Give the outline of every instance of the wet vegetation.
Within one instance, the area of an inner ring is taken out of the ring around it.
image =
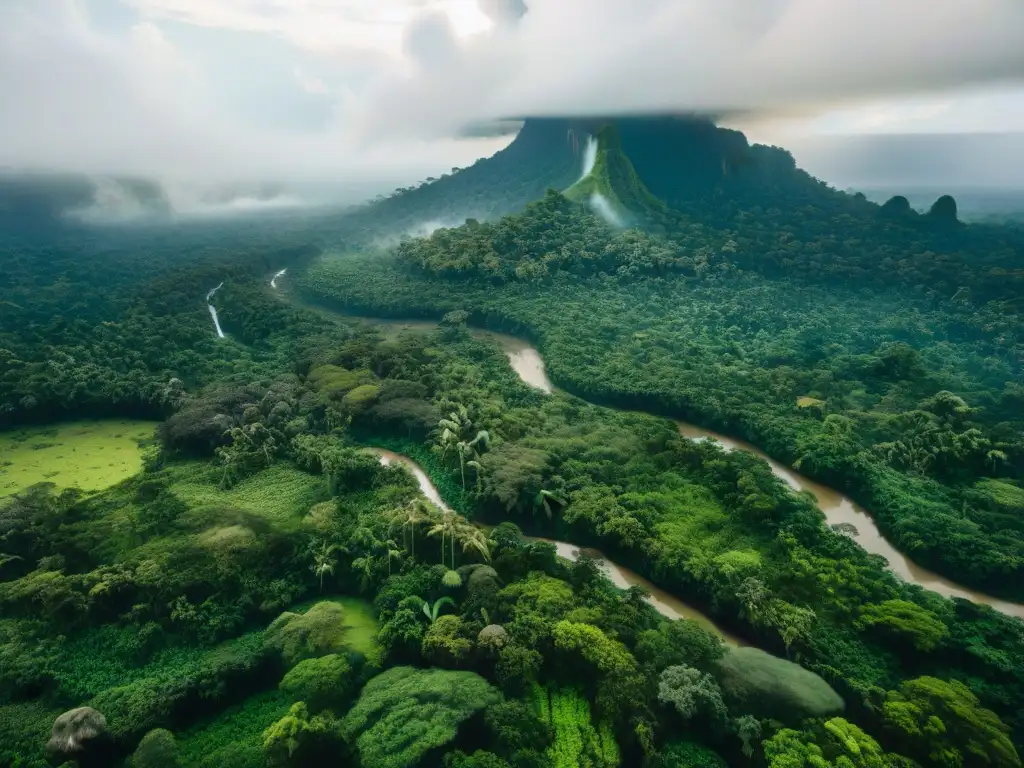
[[[967,600],[950,600],[899,579],[851,536],[827,526],[811,497],[795,493],[757,456],[680,436],[673,415],[739,436],[864,503],[899,550],[965,584],[1023,601],[1024,391],[1020,389],[1020,243],[1011,229],[892,221],[863,199],[839,195],[787,166],[784,153],[714,133],[714,163],[680,153],[690,186],[678,189],[636,145],[670,127],[624,124],[619,139],[634,173],[663,203],[646,210],[642,228],[613,231],[578,203],[552,192],[513,218],[465,224],[381,253],[361,244],[385,205],[327,225],[98,230],[7,237],[9,288],[0,307],[0,408],[7,441],[31,442],[79,416],[160,420],[158,437],[130,476],[31,477],[0,505],[0,765],[261,766],[329,765],[470,768],[750,766],[1019,766],[1024,736],[1024,627],[1020,620]],[[735,648],[694,620],[666,620],[639,589],[617,590],[586,554],[571,562],[526,533],[595,547],[706,613],[747,645]],[[559,390],[548,394],[521,381],[498,344],[470,333],[471,324],[515,333],[536,343]],[[432,504],[402,464],[383,465],[373,447],[397,451],[422,465],[446,504]],[[398,332],[331,311],[441,319],[438,328]],[[204,296],[223,281],[215,300],[227,338],[216,339]],[[551,155],[572,153],[561,129]],[[276,290],[268,277],[288,266]],[[444,182],[456,196],[461,173]]]

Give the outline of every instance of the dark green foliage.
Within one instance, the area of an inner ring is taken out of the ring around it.
[[[402,768],[413,765],[430,750],[445,745],[455,738],[461,724],[476,713],[500,701],[500,694],[483,679],[474,673],[437,670],[418,670],[411,667],[394,667],[369,681],[343,722],[343,730],[347,738],[356,744],[363,764],[391,768]]]
[[[726,650],[719,638],[704,629],[693,620],[681,620],[662,624],[655,630],[646,630],[638,634],[635,652],[639,661],[653,669],[658,670],[675,665],[684,664],[704,670],[709,670],[714,662],[721,658]]]
[[[132,755],[131,762],[132,768],[176,768],[180,766],[177,741],[172,733],[165,729],[154,729],[145,735]]]
[[[898,220],[913,215],[913,211],[907,198],[898,194],[885,202],[879,209],[879,216],[886,218]]]
[[[929,218],[944,224],[954,223],[958,221],[957,205],[955,200],[952,196],[944,195],[937,199],[930,209],[928,214]]]
[[[470,755],[467,755],[459,750],[448,754],[445,758],[445,768],[509,768],[509,763],[492,753],[479,750]]]
[[[842,712],[845,706],[842,698],[820,677],[796,664],[773,656],[755,648],[735,648],[726,653],[716,664],[715,674],[731,711],[752,714],[758,717],[777,719],[786,722],[797,722],[805,717],[822,717]]]
[[[488,708],[485,713],[485,723],[497,742],[494,748],[497,753],[517,766],[529,764],[533,760],[540,760],[542,754],[551,744],[554,737],[554,728],[549,722],[541,718],[539,713],[522,701],[512,699],[503,701]]]
[[[1018,593],[1024,569],[1020,362],[1021,236],[1013,229],[953,224],[837,193],[796,169],[791,156],[698,120],[622,120],[534,121],[499,159],[333,221],[315,216],[175,229],[57,231],[30,241],[3,236],[7,288],[0,309],[0,419],[6,421],[91,413],[169,418],[141,476],[90,497],[38,487],[0,505],[0,762],[38,766],[55,717],[83,703],[108,717],[113,765],[175,732],[182,765],[206,768],[333,764],[549,767],[555,755],[568,765],[721,765],[714,752],[673,741],[686,727],[735,764],[748,758],[780,765],[906,766],[896,749],[921,763],[1014,765],[1024,729],[1024,648],[1018,622],[966,601],[949,601],[894,578],[881,562],[823,524],[811,498],[797,496],[756,456],[682,438],[668,420],[596,406],[593,401],[695,420],[754,442],[769,454],[863,502],[892,542],[922,563],[987,590]],[[722,628],[795,663],[724,647],[702,622],[661,620],[642,588],[614,589],[587,555],[569,565],[550,543],[523,540],[511,520],[533,533],[598,548],[703,612]],[[560,193],[576,182],[585,138],[602,133],[593,185],[644,227],[615,231]],[[490,218],[399,246],[399,258],[372,251],[345,257],[352,245],[421,225],[425,213]],[[551,377],[581,398],[531,389],[510,368],[533,354],[511,339],[479,339],[477,325],[513,331],[538,344]],[[444,320],[440,329],[361,323],[299,304],[297,292],[350,309]],[[427,507],[412,476],[360,446],[388,447],[418,460],[458,517]],[[229,338],[216,340],[202,297],[223,280],[215,300]],[[348,715],[345,710],[359,683],[380,671]],[[439,420],[458,414],[447,453]],[[304,276],[316,240],[331,251]],[[372,597],[378,617],[359,610],[354,594]],[[850,721],[828,716],[842,707],[835,690],[850,702]],[[486,536],[469,525],[472,519],[501,523]],[[273,290],[266,280],[287,264],[289,278]],[[539,684],[547,709],[529,711]],[[424,662],[473,672],[413,669]],[[521,216],[493,220],[534,200]]]
[[[717,753],[705,746],[691,741],[674,741],[664,746],[655,757],[645,763],[645,768],[726,768],[727,764]]]

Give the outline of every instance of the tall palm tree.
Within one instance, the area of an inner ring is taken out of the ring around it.
[[[465,467],[469,466],[474,469],[478,480],[482,468],[478,461],[481,448],[485,450],[489,447],[490,437],[486,430],[478,430],[472,438],[468,437],[473,433],[474,425],[468,415],[467,409],[462,405],[458,405],[448,416],[439,420],[438,426],[441,431],[438,442],[443,460],[453,450],[459,461],[462,486],[466,488],[465,475]]]
[[[413,558],[415,557],[415,541],[416,529],[420,524],[437,518],[438,509],[424,498],[419,497],[414,499],[404,506],[393,510],[386,514],[392,525],[398,524],[402,526],[403,534],[403,546],[405,542],[406,531],[408,530],[411,547],[410,551]]]
[[[319,578],[319,590],[322,594],[324,577],[327,574],[334,574],[335,563],[333,557],[333,553],[339,548],[334,544],[330,544],[326,541],[322,541],[319,545],[312,548],[313,562],[311,569]]]
[[[471,550],[478,552],[485,560],[490,560],[489,542],[485,533],[481,530],[467,521],[463,519],[457,529],[456,534],[464,552],[468,552]]]
[[[446,537],[450,539],[451,545],[451,567],[454,571],[454,550],[455,536],[459,526],[459,516],[447,510],[442,517],[428,532],[429,536],[441,535],[441,561],[444,565],[445,555],[445,541]]]

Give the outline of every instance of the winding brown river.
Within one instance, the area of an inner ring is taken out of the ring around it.
[[[548,542],[555,546],[557,554],[571,561],[577,560],[582,551],[595,559],[599,568],[617,588],[626,589],[632,586],[641,586],[649,592],[648,600],[659,613],[672,620],[691,619],[701,624],[704,628],[721,636],[725,642],[735,646],[746,645],[743,641],[719,626],[704,614],[658,587],[640,575],[609,560],[600,551],[593,549],[581,549],[575,545],[564,541],[535,537],[526,537],[531,540]],[[449,510],[437,489],[421,467],[408,457],[388,450],[373,448],[374,452],[379,455],[382,465],[401,464],[414,476],[424,496],[442,510]]]
[[[883,556],[892,571],[905,580],[948,597],[957,597],[988,605],[1007,615],[1024,618],[1024,605],[999,599],[963,586],[915,564],[884,538],[870,514],[845,495],[803,476],[792,469],[776,461],[751,444],[681,421],[675,420],[680,433],[691,440],[709,440],[718,443],[726,450],[745,450],[764,459],[774,473],[795,491],[811,493],[829,525],[849,524],[855,528],[854,540],[867,552]],[[475,338],[493,340],[505,352],[512,367],[524,382],[534,388],[549,394],[556,391],[546,372],[543,359],[537,350],[523,340],[513,336],[479,329],[471,329]],[[393,331],[430,331],[439,327],[436,321],[403,321],[367,317],[363,319]],[[638,575],[630,572],[632,581],[627,583],[642,583],[649,588],[658,589]],[[711,621],[676,600],[683,609],[679,614],[700,616],[705,621]],[[422,476],[421,487],[426,492],[423,481],[429,484],[429,479],[417,468]],[[555,542],[566,552],[573,545]],[[342,317],[339,313],[317,308],[321,312]],[[612,568],[627,572],[602,558]],[[441,499],[430,498],[437,503]],[[665,595],[670,600],[676,599]]]

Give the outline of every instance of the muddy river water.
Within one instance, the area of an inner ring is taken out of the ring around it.
[[[676,420],[679,432],[689,439],[714,441],[727,450],[744,450],[763,458],[774,473],[796,492],[811,493],[829,525],[850,524],[856,529],[856,534],[850,533],[858,544],[868,552],[885,558],[891,570],[905,580],[948,597],[958,597],[989,605],[1008,615],[1024,618],[1024,605],[999,599],[963,586],[917,565],[901,553],[882,535],[870,514],[845,495],[801,475],[794,470],[776,461],[749,443],[719,434],[686,422]],[[493,340],[505,352],[513,369],[527,385],[549,394],[556,391],[546,372],[544,361],[539,352],[526,341],[510,335],[472,328],[474,338]],[[679,604],[671,609],[709,623],[707,618],[652,585],[641,577],[602,558],[610,577],[618,584],[642,584],[652,591],[652,604],[669,606],[671,601]],[[364,318],[394,332],[409,331],[428,331],[438,328],[438,323],[431,321],[411,321]],[[425,493],[437,504],[441,498],[418,466],[415,471]],[[573,545],[563,542],[554,542],[567,557]],[[428,494],[426,485],[433,490]]]
[[[660,614],[674,620],[685,618],[695,620],[705,628],[718,634],[730,645],[745,645],[740,639],[722,628],[704,614],[663,590],[638,574],[611,561],[596,549],[582,549],[585,553],[595,559],[600,570],[620,589],[627,589],[631,586],[643,586],[649,593],[649,601]],[[437,489],[421,467],[408,457],[387,450],[374,448],[374,452],[379,455],[382,465],[401,464],[415,477],[424,496],[443,510],[448,510]],[[531,540],[550,542],[555,546],[557,554],[570,560],[577,560],[582,550],[575,545],[565,541],[534,537],[526,537]]]

